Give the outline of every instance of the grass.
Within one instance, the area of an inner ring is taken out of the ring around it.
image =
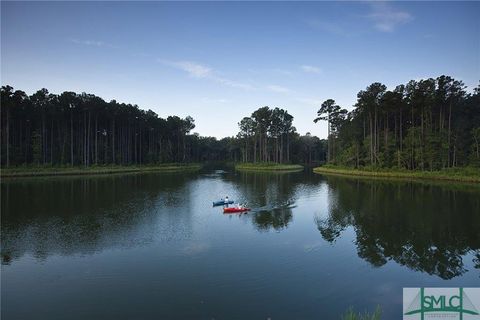
[[[78,175],[103,174],[123,173],[155,171],[162,172],[189,171],[195,171],[201,168],[201,164],[167,163],[169,164],[147,165],[133,165],[129,166],[113,165],[96,165],[88,167],[72,167],[66,166],[62,167],[48,166],[21,166],[9,168],[2,168],[0,172],[0,177],[21,177],[44,176]]]
[[[346,313],[340,318],[343,320],[380,320],[381,318],[381,309],[378,305],[373,313],[365,312],[364,313],[356,312],[352,308],[348,309]]]
[[[260,163],[246,163],[236,164],[235,167],[236,170],[247,171],[299,171],[303,170],[303,166],[299,165],[291,164],[282,164],[267,162],[262,162]]]
[[[341,167],[329,165],[314,168],[313,171],[320,174],[331,174],[355,176],[380,177],[385,178],[400,178],[413,179],[436,180],[470,182],[480,183],[480,169],[471,167],[459,168],[452,168],[435,171],[414,171],[394,169],[362,168],[356,169],[345,167]]]

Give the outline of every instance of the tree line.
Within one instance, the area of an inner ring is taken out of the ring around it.
[[[272,109],[267,106],[258,109],[253,112],[250,117],[244,117],[238,124],[240,129],[236,139],[243,141],[241,148],[242,162],[259,162],[292,163],[312,164],[324,162],[326,157],[325,142],[317,137],[313,136],[309,133],[303,136],[300,136],[293,125],[293,121],[294,117],[286,110],[276,107]]]
[[[186,140],[186,136],[195,127],[192,117],[181,118],[172,116],[165,119],[161,118],[151,110],[147,111],[142,110],[136,105],[120,103],[114,100],[107,102],[97,96],[84,93],[64,92],[59,95],[49,93],[47,89],[42,89],[29,96],[22,91],[16,90],[9,86],[1,86],[2,120],[2,165],[7,167],[13,165],[26,164],[49,165],[80,165],[89,166],[93,164],[137,164],[159,162],[180,162],[187,161],[189,157]]]
[[[464,83],[449,76],[443,75],[435,79],[412,80],[405,84],[398,85],[392,90],[387,90],[386,86],[377,82],[372,84],[357,94],[357,101],[353,110],[349,112],[337,105],[333,99],[324,100],[313,122],[328,121],[328,136],[327,161],[334,164],[355,167],[367,166],[371,167],[400,168],[412,170],[437,170],[445,168],[480,165],[480,85],[468,94]]]
[[[189,116],[182,118],[175,116],[161,118],[151,110],[142,110],[136,105],[121,103],[114,100],[108,102],[97,96],[85,93],[65,92],[58,94],[51,93],[46,89],[39,90],[31,95],[7,85],[1,87],[1,167],[25,165],[60,166],[83,166],[115,164],[122,165],[158,164],[176,162],[239,161],[267,161],[305,163],[318,163],[324,161],[326,154],[324,141],[310,135],[300,136],[292,125],[293,118],[287,111],[280,109],[261,108],[254,112],[251,118],[244,118],[241,122],[239,135],[235,137],[227,137],[219,140],[214,137],[205,137],[191,132],[195,127],[195,120]]]

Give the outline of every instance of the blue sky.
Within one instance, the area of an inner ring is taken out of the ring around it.
[[[137,104],[143,109],[151,109],[164,117],[174,114],[184,117],[190,114],[196,121],[195,132],[216,137],[231,136],[237,133],[239,120],[261,106],[286,108],[295,118],[293,123],[301,134],[308,132],[326,138],[326,124],[311,122],[321,102],[332,97],[342,106],[350,110],[355,102],[357,93],[373,82],[381,82],[392,88],[411,79],[434,77],[444,74],[463,80],[470,89],[478,84],[480,77],[480,2],[134,2],[1,2],[1,82],[30,93],[44,87],[55,93],[70,91],[93,93],[105,99]]]

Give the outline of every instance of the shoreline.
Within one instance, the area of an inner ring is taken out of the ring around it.
[[[156,166],[109,166],[79,167],[48,167],[26,168],[15,168],[1,169],[0,176],[2,178],[31,177],[60,176],[89,175],[127,173],[144,172],[164,172],[197,171],[202,168],[202,164],[179,164],[171,163],[173,164],[168,164]]]
[[[461,169],[454,171],[415,171],[407,172],[390,170],[392,171],[374,171],[342,168],[322,167],[317,167],[312,170],[317,174],[326,174],[356,177],[368,177],[388,179],[388,178],[414,180],[426,180],[449,181],[476,183],[480,183],[480,170],[478,175],[469,175]]]
[[[281,164],[261,163],[244,163],[235,165],[235,170],[242,171],[275,172],[288,172],[301,171],[305,168],[303,166],[295,164]]]

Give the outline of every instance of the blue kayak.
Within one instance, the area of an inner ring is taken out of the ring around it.
[[[226,204],[233,204],[234,202],[234,200],[228,200],[228,202],[225,202],[225,200],[218,200],[220,201],[215,201],[213,202],[213,206],[218,206]]]

